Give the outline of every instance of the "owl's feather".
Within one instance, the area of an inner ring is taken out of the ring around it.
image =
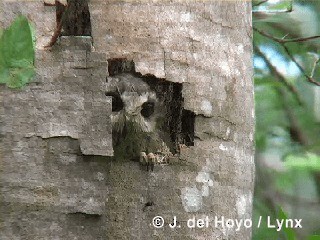
[[[141,79],[130,74],[127,73],[108,78],[107,92],[113,96],[117,95],[121,100],[123,105],[121,109],[115,108],[117,111],[112,112],[111,118],[113,129],[113,137],[115,152],[115,156],[119,157],[120,156],[131,158],[139,158],[140,152],[155,152],[160,149],[164,142],[171,141],[169,136],[163,137],[167,134],[161,129],[161,123],[165,118],[165,109],[161,100],[157,98],[156,93],[150,89],[150,86]],[[146,107],[152,107],[151,111],[142,111]]]

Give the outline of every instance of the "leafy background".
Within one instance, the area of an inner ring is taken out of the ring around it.
[[[294,229],[288,228],[278,232],[273,228],[268,228],[266,224],[259,228],[253,228],[253,239],[320,239],[320,116],[320,63],[319,58],[320,36],[320,1],[266,0],[253,0],[253,31],[255,83],[256,129],[256,178],[254,202],[254,221],[257,222],[260,215],[265,219],[269,216],[273,219],[295,218],[302,219],[302,229]]]

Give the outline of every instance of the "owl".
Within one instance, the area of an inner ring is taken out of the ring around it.
[[[130,73],[123,73],[107,78],[107,84],[106,95],[112,97],[112,112],[111,117],[113,141],[114,153],[116,159],[139,159],[140,153],[143,152],[148,152],[146,153],[161,151],[160,149],[165,145],[170,145],[170,134],[168,130],[165,126],[166,110],[164,103],[151,88],[148,83],[145,82],[143,78],[137,77]]]

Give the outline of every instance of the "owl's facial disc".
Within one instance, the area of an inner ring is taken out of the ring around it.
[[[142,96],[135,92],[124,92],[121,96],[122,99],[124,103],[124,111],[126,115],[130,120],[131,116],[136,116],[140,114],[142,104],[148,100],[148,98],[147,94],[143,93]]]
[[[121,97],[124,103],[124,112],[129,116],[134,116],[141,115],[145,118],[149,118],[153,113],[156,100],[151,93],[144,93],[140,95],[138,93],[128,92],[130,93],[126,92],[121,95]]]
[[[155,92],[150,89],[149,85],[141,80],[130,75],[126,74],[127,75],[120,75],[116,77],[108,77],[108,85],[106,95],[112,97],[112,109],[111,120],[113,127],[113,132],[121,133],[125,127],[128,122],[132,122],[144,132],[149,132],[154,131],[156,123],[156,119],[158,115],[159,108],[158,99]]]

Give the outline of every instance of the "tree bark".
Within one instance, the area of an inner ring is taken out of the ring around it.
[[[2,2],[2,11],[7,12],[1,20],[6,27],[18,12],[27,15],[36,24],[37,40],[36,64],[38,73],[35,81],[22,90],[14,91],[1,86],[1,92],[5,97],[0,118],[6,123],[3,129],[1,179],[1,234],[3,239],[172,239],[251,239],[251,228],[241,227],[238,231],[235,226],[230,228],[215,221],[224,219],[251,219],[254,176],[254,104],[252,70],[251,2],[217,1],[186,2],[148,1],[136,2],[90,0],[89,5],[91,24],[92,43],[90,37],[62,37],[50,52],[41,49],[43,42],[47,42],[54,30],[55,14],[54,9],[42,6],[40,2]],[[108,76],[107,62],[116,59],[125,59],[134,63],[136,74],[152,76],[160,80],[182,84],[183,110],[191,112],[194,117],[193,147],[181,145],[177,156],[169,164],[155,165],[154,171],[146,171],[135,161],[116,161],[111,144],[111,97],[106,97],[104,93],[108,88],[105,81]],[[192,219],[208,221],[208,227],[191,228]],[[153,226],[153,219],[160,215],[164,221],[164,226]],[[175,216],[177,220],[177,228],[171,228],[173,222]],[[51,28],[45,26],[46,21]]]

